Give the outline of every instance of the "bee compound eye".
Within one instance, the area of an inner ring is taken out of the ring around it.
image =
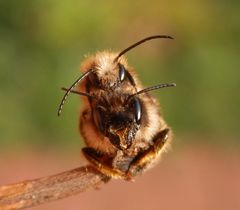
[[[100,87],[100,85],[101,85],[98,77],[96,73],[93,73],[89,75],[89,79],[92,85],[96,87]]]
[[[121,83],[125,78],[126,72],[125,67],[121,64],[119,64],[119,79]]]
[[[133,103],[133,107],[134,111],[135,119],[138,125],[139,124],[140,124],[142,114],[142,110],[140,100],[138,98],[134,98]]]

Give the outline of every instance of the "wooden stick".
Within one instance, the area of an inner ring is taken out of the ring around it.
[[[0,186],[0,210],[16,210],[39,205],[47,202],[56,200],[71,196],[85,191],[90,188],[98,188],[101,184],[105,183],[111,179],[104,175],[89,165],[86,166],[80,167],[75,169],[51,176],[30,180],[25,181],[10,185]]]

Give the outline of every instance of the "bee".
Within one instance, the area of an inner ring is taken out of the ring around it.
[[[157,89],[176,86],[174,83],[162,84],[144,88],[138,78],[134,69],[129,66],[124,54],[139,45],[149,40],[162,38],[173,39],[171,36],[161,35],[156,35],[145,38],[131,45],[120,52],[103,51],[89,57],[82,63],[81,67],[82,75],[68,88],[61,88],[66,91],[59,106],[58,115],[60,115],[64,104],[69,94],[74,93],[80,95],[84,103],[80,116],[79,130],[87,146],[82,149],[83,155],[94,167],[107,176],[112,178],[130,180],[157,164],[163,152],[167,150],[172,138],[172,132],[164,120],[160,111],[160,107],[157,101],[149,92]]]

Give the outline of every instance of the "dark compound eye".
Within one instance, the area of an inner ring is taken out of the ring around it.
[[[121,83],[125,78],[126,72],[125,67],[121,64],[119,64],[119,78]]]
[[[133,106],[134,110],[135,114],[134,112],[135,116],[135,121],[136,119],[137,124],[140,124],[141,117],[142,113],[141,104],[138,98],[134,98],[133,101]]]
[[[100,87],[101,84],[100,83],[98,76],[94,73],[93,73],[88,76],[88,77],[92,85],[96,87]]]

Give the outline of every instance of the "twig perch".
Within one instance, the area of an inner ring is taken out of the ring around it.
[[[88,165],[81,167],[55,175],[21,182],[12,185],[0,186],[0,210],[16,210],[39,205],[47,202],[56,200],[74,195],[85,191],[90,188],[96,188],[110,180],[110,178],[104,175],[92,167]]]

